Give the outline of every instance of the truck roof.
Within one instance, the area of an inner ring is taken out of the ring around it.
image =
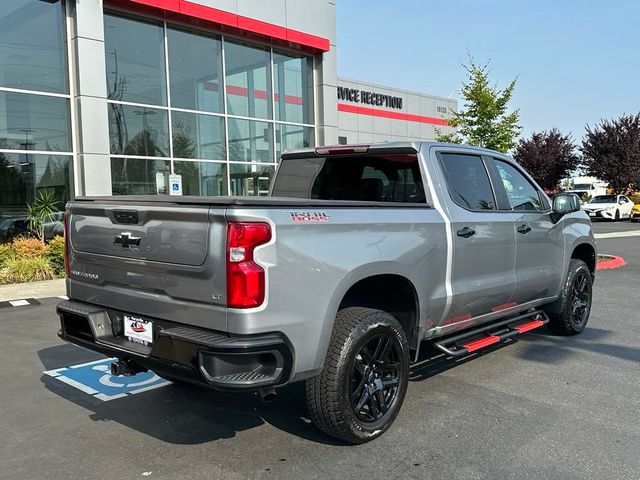
[[[383,154],[406,153],[417,153],[422,149],[434,146],[449,147],[487,154],[505,156],[502,153],[485,148],[467,145],[447,143],[431,141],[402,141],[400,142],[376,142],[365,144],[352,144],[321,146],[313,148],[291,149],[286,150],[282,155],[282,159],[293,158],[301,158],[318,157],[335,154],[347,154],[368,153]]]

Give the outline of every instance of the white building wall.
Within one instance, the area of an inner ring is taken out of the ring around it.
[[[451,112],[457,110],[457,101],[450,99],[352,79],[338,78],[338,86],[356,90],[360,92],[367,91],[402,99],[402,108],[392,108],[367,104],[361,101],[351,101],[340,99],[337,103],[362,111],[356,112],[338,111],[338,137],[346,137],[347,143],[364,143],[390,141],[434,140],[436,135],[436,128],[444,133],[451,132],[452,128],[441,123],[451,118]]]

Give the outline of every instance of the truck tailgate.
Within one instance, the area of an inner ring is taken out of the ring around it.
[[[152,204],[139,204],[123,201],[106,200],[89,202],[70,202],[69,207],[70,274],[69,292],[73,299],[106,306],[119,310],[162,318],[185,319],[185,323],[220,329],[226,328],[226,280],[225,265],[226,231],[225,209],[218,207],[157,202]]]
[[[126,259],[136,259],[180,265],[198,266],[203,265],[207,257],[210,226],[209,221],[209,209],[180,206],[169,207],[147,206],[143,209],[129,208],[125,206],[89,205],[74,209],[71,234],[72,246],[76,252],[111,256]]]

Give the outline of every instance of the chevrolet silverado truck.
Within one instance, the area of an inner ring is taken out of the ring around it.
[[[421,344],[452,358],[468,355],[547,324],[554,333],[573,336],[585,328],[591,307],[596,251],[590,221],[574,195],[556,195],[552,202],[526,172],[510,158],[490,150],[438,143],[410,142],[314,148],[283,153],[268,197],[115,196],[78,198],[66,205],[67,300],[58,304],[62,339],[115,358],[112,369],[114,375],[129,375],[149,369],[164,378],[227,391],[260,391],[265,398],[284,385],[303,380],[310,417],[322,431],[350,443],[362,443],[383,434],[396,418],[407,392],[410,364],[417,359]]]

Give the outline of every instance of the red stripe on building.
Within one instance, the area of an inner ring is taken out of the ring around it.
[[[392,119],[443,126],[448,126],[448,120],[440,118],[416,115],[393,111],[370,108],[342,103],[338,103],[338,111],[363,115],[373,116]]]
[[[139,12],[205,27],[218,31],[251,38],[273,44],[285,46],[314,53],[330,51],[330,43],[328,39],[269,23],[236,14],[185,0],[104,0],[105,4]]]
[[[287,95],[285,97],[285,103],[300,105],[302,105],[303,101],[302,97]],[[279,99],[279,94],[276,94],[275,99],[277,102]]]

